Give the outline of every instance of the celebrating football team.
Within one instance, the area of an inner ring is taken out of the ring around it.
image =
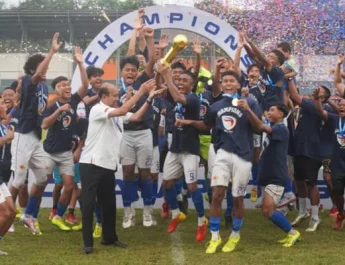
[[[72,89],[70,80],[64,76],[57,76],[51,84],[56,96],[49,98],[46,75],[51,61],[62,45],[57,32],[53,37],[49,53],[45,56],[38,54],[30,56],[24,66],[24,74],[1,94],[0,107],[0,242],[7,232],[15,232],[14,221],[16,217],[35,236],[42,236],[38,217],[43,194],[48,183],[53,179],[55,184],[50,215],[46,216],[55,227],[63,231],[83,231],[83,253],[93,253],[94,238],[102,238],[101,245],[111,245],[118,248],[127,248],[126,244],[120,241],[115,230],[116,222],[115,176],[121,167],[123,174],[122,198],[124,211],[122,229],[129,229],[136,224],[135,202],[141,197],[143,201],[142,225],[149,228],[158,224],[153,212],[158,192],[158,177],[162,176],[164,202],[161,207],[161,218],[172,217],[166,232],[173,233],[188,217],[188,196],[192,201],[197,215],[195,240],[202,243],[210,230],[210,239],[205,250],[207,254],[213,254],[221,247],[221,252],[233,252],[239,244],[244,223],[246,193],[250,191],[250,198],[270,221],[284,232],[285,237],[278,242],[284,247],[291,247],[301,240],[302,231],[297,230],[300,223],[308,219],[309,225],[305,233],[316,232],[321,222],[319,214],[320,196],[317,184],[319,172],[323,166],[324,179],[333,204],[328,217],[335,218],[333,229],[341,230],[344,220],[345,158],[345,98],[338,103],[331,101],[331,90],[325,86],[315,87],[312,95],[304,97],[299,94],[296,81],[298,68],[289,43],[283,42],[266,55],[261,51],[245,32],[239,32],[238,44],[234,58],[217,58],[212,73],[201,66],[202,49],[198,38],[191,43],[196,63],[189,68],[178,58],[165,56],[169,41],[168,36],[162,35],[158,41],[154,41],[154,30],[143,24],[144,10],[140,9],[134,23],[127,55],[119,62],[121,73],[119,87],[103,82],[103,69],[85,65],[81,49],[75,46],[74,59],[80,73],[80,86]],[[341,70],[345,57],[339,54],[334,73],[334,84],[339,95],[345,97]],[[223,219],[230,235],[224,244],[220,234],[223,200],[227,200]],[[240,56],[244,49],[254,63],[244,72],[240,65]],[[298,201],[298,215],[291,223],[286,216]],[[205,179],[208,192],[204,193],[198,186],[198,179]],[[86,116],[78,115],[79,103],[85,104]],[[78,201],[82,215],[77,219],[75,210]],[[33,182],[28,191],[29,169],[33,177]],[[200,164],[205,167],[205,176],[200,175]],[[252,178],[254,185],[250,190],[246,187]],[[205,200],[211,209],[205,213]],[[41,142],[43,129],[48,135]],[[93,229],[93,215],[97,220]]]

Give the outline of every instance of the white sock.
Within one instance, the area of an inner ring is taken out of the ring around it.
[[[299,209],[299,214],[302,215],[306,214],[307,212],[307,199],[305,198],[298,197]]]
[[[188,190],[182,188],[181,194],[184,196],[185,195],[187,195],[188,191]]]
[[[311,207],[312,219],[316,221],[320,220],[319,219],[319,214],[318,216],[319,209],[318,205],[312,205]]]
[[[212,239],[213,240],[215,241],[219,239],[219,230],[217,231],[211,231]]]
[[[293,235],[295,235],[296,234],[296,230],[292,229],[288,232],[288,234]]]
[[[144,205],[143,213],[145,214],[146,213],[150,214],[151,213],[151,209],[150,211],[151,207],[150,205],[146,206],[148,205]]]
[[[125,215],[127,215],[131,214],[131,210],[130,207],[124,207],[124,211]]]
[[[236,238],[238,238],[240,235],[240,231],[235,232],[237,231],[232,231],[230,236]]]
[[[198,217],[198,226],[201,226],[205,224],[205,216],[201,217]]]
[[[174,219],[178,217],[179,217],[180,213],[180,211],[178,208],[174,210],[171,210],[172,214],[172,219]]]
[[[183,195],[181,193],[177,195],[177,201],[178,201],[182,202],[183,200]]]

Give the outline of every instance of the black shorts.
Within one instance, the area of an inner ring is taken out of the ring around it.
[[[330,168],[331,162],[331,157],[326,157],[322,159],[323,172],[324,171],[326,173],[331,173],[331,166]]]
[[[345,184],[345,172],[334,172],[333,174],[332,172],[332,176],[333,192],[334,192],[338,194],[344,194]]]
[[[295,176],[295,180],[302,180],[306,181],[309,185],[313,186],[317,185],[318,176],[319,170],[322,164],[320,160],[312,159],[308,157],[304,156],[295,156],[294,163]]]
[[[8,169],[2,169],[1,171],[1,175],[3,179],[4,182],[7,183],[8,183],[11,177],[12,173],[11,169],[10,168]]]

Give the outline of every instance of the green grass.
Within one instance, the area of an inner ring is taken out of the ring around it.
[[[220,264],[243,265],[250,264],[263,265],[284,264],[291,265],[295,264],[302,265],[310,264],[314,265],[339,264],[345,264],[344,249],[344,231],[332,231],[333,220],[327,217],[327,212],[323,213],[321,217],[323,221],[316,233],[306,233],[307,221],[298,228],[302,235],[302,241],[292,248],[287,249],[278,244],[277,240],[282,239],[285,235],[267,220],[256,210],[247,210],[243,229],[241,235],[241,240],[234,253],[223,253],[219,252],[213,255],[208,255],[204,253],[206,241],[200,244],[195,242],[196,217],[194,211],[190,211],[189,218],[172,234],[167,234],[166,229],[169,220],[162,220],[159,216],[159,212],[155,212],[158,222],[158,226],[150,228],[144,228],[141,224],[141,212],[137,211],[137,226],[124,231],[121,226],[122,214],[120,209],[117,219],[117,230],[121,240],[130,246],[124,250],[111,247],[104,247],[100,245],[100,239],[94,241],[95,253],[91,255],[81,254],[82,243],[81,232],[62,232],[50,224],[47,218],[49,213],[46,209],[41,211],[40,219],[43,236],[33,236],[23,227],[16,222],[16,233],[7,235],[0,243],[0,249],[9,252],[8,256],[0,257],[0,264],[8,265],[12,264],[21,265],[31,264],[36,265],[45,265],[66,264],[71,265],[80,264],[115,265],[155,264],[159,265],[178,264],[198,265],[209,264],[215,265]],[[224,241],[230,234],[222,226],[221,235]],[[289,213],[289,219],[295,218],[295,213]]]

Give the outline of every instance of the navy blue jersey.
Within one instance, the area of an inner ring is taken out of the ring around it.
[[[166,120],[166,129],[165,129],[167,133],[172,133],[172,131],[174,127],[175,113],[174,111],[176,104],[175,102],[167,99],[164,99],[166,105],[166,109],[167,109],[165,118]]]
[[[98,103],[98,101],[94,101],[96,102],[86,105],[85,103],[85,111],[86,117],[88,120],[90,112],[92,107],[96,104]],[[98,94],[95,90],[91,88],[92,89],[88,89],[86,96],[92,97]]]
[[[263,82],[266,87],[266,90],[264,94],[263,94],[265,102],[264,108],[265,107],[264,111],[269,109],[272,106],[279,103],[283,103],[284,94],[283,93],[282,82],[284,81],[284,72],[279,68],[275,66],[273,66],[270,72],[265,71],[264,69],[261,73]],[[278,85],[277,83],[282,83],[280,84]]]
[[[211,127],[213,132],[215,135],[215,150],[221,149],[235,154],[247,161],[252,161],[253,155],[253,130],[247,113],[242,109],[233,105],[232,102],[234,100],[225,96],[223,99],[213,104],[210,109],[204,120],[205,124]],[[249,98],[247,100],[250,107],[257,116],[261,119],[261,112],[257,103],[253,100]]]
[[[164,100],[161,98],[155,98],[153,101],[152,106],[154,115],[153,116],[153,123],[154,125],[152,129],[153,144],[153,148],[154,147],[158,146],[158,140],[159,136],[158,135],[160,122],[161,120],[161,113],[163,109],[166,109],[166,105]]]
[[[320,147],[320,133],[322,121],[318,114],[313,100],[303,99],[302,101],[298,124],[296,129],[295,136],[295,156],[305,156],[309,158],[314,159],[321,160]]]
[[[289,132],[287,127],[282,123],[272,126],[272,134],[268,134],[263,143],[263,149],[262,154],[260,158],[259,165],[259,171],[257,183],[261,186],[266,186],[271,184],[280,186],[284,187],[287,185],[289,178],[288,174],[287,161],[289,138]]]
[[[129,130],[133,131],[140,130],[144,130],[149,128],[152,129],[153,127],[153,110],[151,105],[148,110],[144,115],[141,121],[135,121],[124,124],[124,130]],[[147,72],[143,72],[143,74],[138,77],[131,87],[133,88],[134,92],[139,90],[142,84],[151,79],[146,73]],[[148,94],[141,97],[131,111],[133,113],[137,112],[145,103],[148,97]],[[124,88],[123,86],[120,91],[120,104],[124,104],[127,89],[127,85],[126,83]]]
[[[43,144],[44,150],[48,153],[58,153],[62,152],[71,151],[73,146],[72,139],[76,132],[77,116],[76,110],[79,103],[82,100],[78,94],[79,93],[74,93],[68,103],[63,103],[57,102],[53,106],[46,110],[45,117],[52,115],[55,111],[65,104],[70,104],[71,108],[70,111],[66,112],[65,111],[60,113],[53,126],[48,129],[47,137]]]
[[[345,132],[343,132],[345,121],[344,117],[341,120],[338,114],[336,114],[328,112],[328,121],[332,127],[333,129],[333,134],[334,132],[332,139],[334,143],[333,154],[331,160],[331,166],[332,172],[345,172]]]
[[[24,134],[34,131],[39,138],[41,138],[41,132],[42,134],[41,125],[43,117],[42,115],[46,108],[48,100],[48,88],[45,83],[33,84],[30,75],[25,75],[22,79],[21,97],[20,106],[20,111],[18,124],[16,132]]]
[[[172,133],[172,143],[170,149],[171,153],[181,153],[185,152],[199,156],[200,152],[200,148],[199,137],[197,129],[191,126],[177,127],[174,126]],[[191,93],[186,96],[186,104],[182,105],[181,103],[177,103],[174,110],[175,114],[174,119],[174,124],[176,119],[176,118],[190,120],[199,120],[200,108],[200,99],[195,93]],[[170,101],[174,100],[171,97],[170,93],[168,93],[168,100]]]
[[[0,147],[0,170],[2,169],[6,169],[10,168],[11,164],[11,143],[7,143]],[[5,124],[0,123],[0,137],[4,137],[9,129],[9,126],[3,125]]]
[[[328,120],[326,121],[322,121],[322,125],[320,135],[321,147],[320,149],[322,158],[329,158],[331,157],[333,153],[334,141],[334,128],[332,123]],[[335,111],[327,104],[323,105],[323,109],[329,113],[335,113]]]
[[[293,156],[295,155],[295,148],[294,144],[295,138],[295,119],[293,114],[291,113],[287,119],[287,127],[289,131],[289,142],[288,155]]]
[[[76,125],[76,129],[75,133],[72,137],[72,152],[73,154],[76,150],[80,141],[86,138],[87,134],[88,126],[88,119],[83,118],[79,118],[77,121]]]
[[[212,104],[215,102],[215,98],[212,96],[212,92],[205,90],[204,92],[199,95],[200,105],[200,111],[199,118],[200,120],[204,120],[204,118]]]

